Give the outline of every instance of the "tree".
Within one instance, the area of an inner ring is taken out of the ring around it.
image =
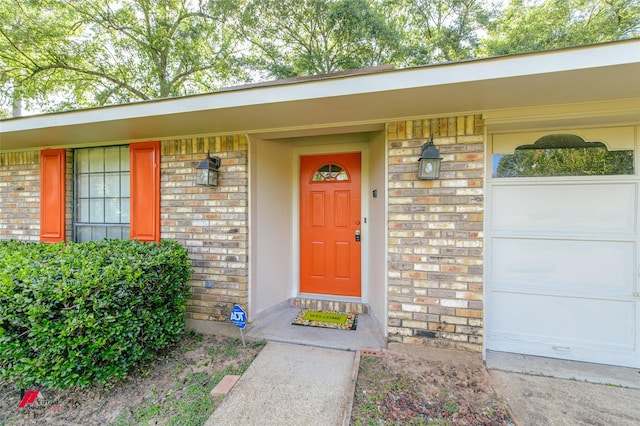
[[[393,10],[393,19],[401,24],[404,41],[410,53],[407,57],[407,65],[422,65],[441,62],[446,62],[472,58],[476,56],[476,50],[481,36],[485,32],[491,18],[495,13],[496,6],[484,1],[474,0],[391,0],[389,4]]]
[[[247,79],[239,65],[238,55],[239,41],[231,28],[237,26],[241,3],[231,0],[192,1],[188,0],[123,0],[115,3],[105,0],[43,0],[39,1],[19,0],[2,0],[0,32],[0,80],[5,90],[11,85],[28,99],[50,104],[44,109],[59,109],[119,103],[176,96],[215,90],[220,84]],[[58,95],[58,100],[52,100],[51,93]]]
[[[0,102],[7,107],[3,115],[10,115],[10,111],[14,103],[20,102],[22,98],[37,98],[39,93],[53,89],[50,73],[42,73],[43,80],[37,85],[27,85],[23,84],[29,73],[29,69],[34,69],[36,61],[44,60],[45,52],[44,45],[62,43],[67,36],[62,29],[66,26],[71,26],[68,16],[62,13],[54,13],[43,10],[37,11],[35,1],[11,1],[1,0],[0,5],[0,88]]]
[[[246,9],[244,35],[252,47],[252,54],[249,61],[256,71],[260,71],[268,77],[282,78],[309,75],[315,75],[396,62],[399,52],[399,36],[385,20],[384,16],[367,0],[253,0]]]
[[[525,0],[512,0],[509,4],[490,25],[488,35],[482,43],[482,55],[495,56],[515,53],[546,50],[630,38],[640,35],[640,2],[636,0],[545,0],[541,2],[533,2]]]
[[[11,106],[24,100],[26,109],[48,111],[114,104],[214,91],[221,86],[250,81],[321,74],[385,64],[402,67],[546,49],[640,36],[640,0],[513,0],[500,13],[492,3],[479,0],[74,0],[0,0],[0,117],[10,115]]]

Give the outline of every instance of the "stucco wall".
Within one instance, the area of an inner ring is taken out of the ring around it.
[[[483,326],[482,313],[483,277],[484,125],[480,116],[464,116],[387,123],[388,149],[389,220],[388,277],[389,341],[448,346],[481,351]],[[421,146],[432,135],[443,160],[440,180],[418,180],[417,175]]]
[[[261,313],[293,296],[291,283],[293,263],[296,256],[293,252],[291,241],[293,237],[291,225],[293,221],[292,203],[293,191],[292,172],[293,162],[291,142],[278,140],[265,140],[254,138],[251,141],[251,216],[252,224],[250,241],[252,261],[251,288],[252,303],[249,314],[251,320]]]

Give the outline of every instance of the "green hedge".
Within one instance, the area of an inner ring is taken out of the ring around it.
[[[184,312],[189,289],[188,282],[191,272],[186,250],[174,241],[162,241],[161,245],[124,240],[106,240],[101,242],[48,244],[16,242],[0,242],[0,378],[13,382],[21,389],[34,386],[51,388],[84,387],[92,384],[122,379],[130,368],[138,362],[152,358],[158,350],[180,339],[184,332]]]

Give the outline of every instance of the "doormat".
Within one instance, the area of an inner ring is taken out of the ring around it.
[[[357,322],[357,313],[348,313],[329,311],[315,311],[307,309],[303,309],[291,323],[295,325],[318,327],[348,330],[356,330]]]

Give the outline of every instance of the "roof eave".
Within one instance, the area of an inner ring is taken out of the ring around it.
[[[383,70],[365,74],[334,76],[325,78],[245,87],[216,93],[35,116],[0,121],[0,150],[48,146],[85,144],[125,140],[154,139],[196,134],[282,131],[283,129],[367,123],[405,117],[422,116],[568,103],[593,102],[640,97],[640,39],[568,49],[388,71]]]

